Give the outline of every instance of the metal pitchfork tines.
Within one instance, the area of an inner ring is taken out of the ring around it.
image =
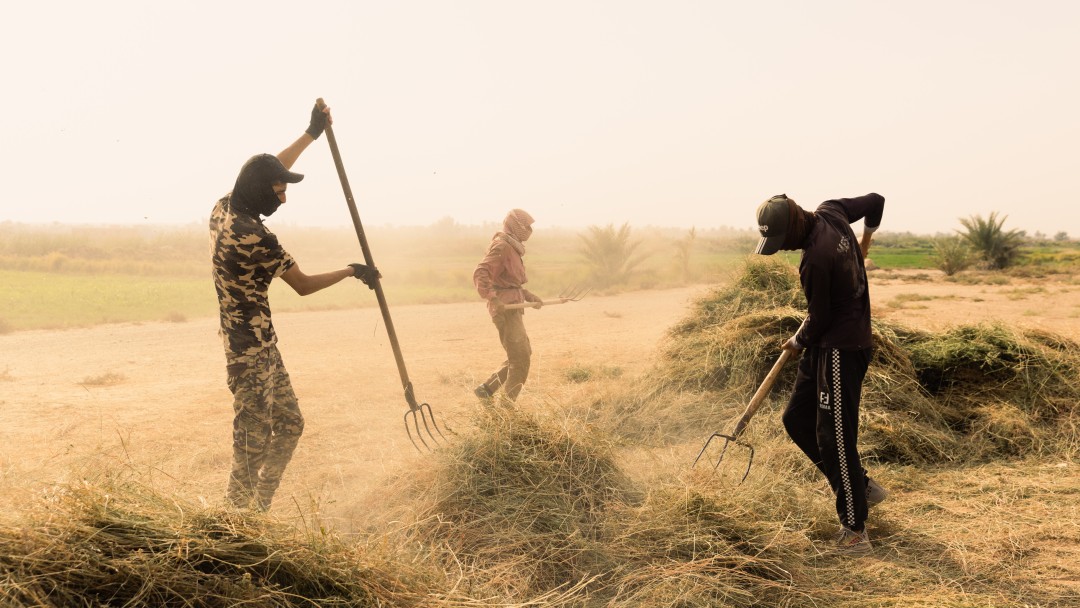
[[[792,350],[784,349],[775,363],[751,399],[731,434],[726,434],[715,432],[708,438],[695,459],[692,468],[696,465],[710,444],[714,439],[721,438],[725,440],[721,453],[714,466],[714,470],[718,468],[729,446],[733,443],[749,450],[749,457],[746,470],[740,481],[741,484],[748,477],[754,456],[754,448],[750,444],[739,441],[739,438],[756,412],[767,396],[785,364],[791,355]]]
[[[370,286],[375,292],[395,358],[409,410],[404,415],[406,430],[410,440],[418,452],[420,448],[413,436],[412,429],[416,429],[416,437],[425,448],[431,449],[420,430],[422,425],[424,430],[433,443],[438,445],[439,441],[430,429],[434,428],[439,437],[445,439],[436,422],[430,405],[426,403],[417,403],[411,382],[408,375],[381,284],[378,278],[372,278]],[[325,131],[327,138],[353,222],[367,265],[373,268],[375,267],[368,243],[359,216],[353,195],[347,178],[331,124],[326,124]],[[324,100],[320,98],[315,102],[320,110],[326,107]]]
[[[405,385],[405,397],[410,409],[404,413],[404,418],[407,434],[414,447],[419,451],[420,449],[413,437],[410,427],[410,416],[412,420],[412,425],[416,430],[416,436],[427,449],[431,450],[420,431],[420,423],[423,423],[424,430],[437,446],[439,441],[431,432],[431,428],[435,429],[439,436],[446,440],[436,422],[430,405],[426,403],[417,403],[413,393],[413,389],[402,364],[400,369]],[[430,419],[431,426],[427,425]]]
[[[506,305],[504,309],[511,310],[530,308],[536,308],[542,305],[546,306],[578,301],[585,297],[591,290],[591,287],[584,288],[580,286],[566,287],[555,299],[549,300],[544,300],[540,303],[534,302],[526,302]]]

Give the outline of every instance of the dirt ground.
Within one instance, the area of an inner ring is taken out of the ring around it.
[[[924,329],[941,330],[951,325],[1000,321],[1010,326],[1038,329],[1076,338],[1080,333],[1080,286],[1072,276],[1060,275],[1039,279],[1009,278],[1006,284],[992,284],[988,282],[1002,277],[990,274],[981,276],[985,283],[967,284],[957,281],[946,281],[944,275],[937,271],[874,271],[869,274],[874,317]]]
[[[10,513],[32,493],[54,481],[101,474],[130,474],[141,482],[213,504],[220,502],[229,465],[231,397],[225,385],[222,350],[214,318],[174,323],[119,324],[64,331],[27,331],[0,336],[0,506]],[[277,314],[275,320],[283,355],[306,418],[306,429],[273,508],[282,516],[316,509],[330,519],[348,519],[350,496],[367,491],[391,475],[425,465],[425,457],[410,445],[403,419],[406,408],[394,362],[378,309]],[[573,398],[563,375],[568,368],[618,368],[629,378],[650,366],[665,330],[686,314],[689,306],[708,286],[601,296],[527,313],[526,322],[534,347],[533,372],[519,405],[542,409],[546,400]],[[919,327],[938,329],[950,324],[996,319],[1075,336],[1080,328],[1080,287],[1064,281],[966,285],[946,282],[932,273],[876,273],[871,274],[871,292],[877,316]],[[471,391],[502,359],[495,332],[481,302],[443,305],[401,306],[391,311],[417,397],[431,405],[443,427],[462,428],[478,403]]]
[[[62,331],[31,331],[0,335],[0,501],[22,502],[29,491],[53,481],[98,473],[104,468],[133,473],[142,481],[212,503],[220,501],[229,466],[232,398],[225,385],[223,352],[214,317],[177,323],[118,324]],[[275,510],[288,508],[290,500],[307,509],[314,502],[325,508],[407,467],[423,466],[423,458],[410,443],[403,419],[407,406],[379,308],[356,310],[275,314],[279,345],[305,415],[306,429],[276,500]],[[521,407],[541,407],[549,385],[564,385],[563,372],[572,367],[619,367],[628,377],[648,366],[665,329],[679,319],[694,296],[705,287],[594,297],[525,314],[534,350],[534,363]],[[440,424],[451,429],[466,425],[477,402],[472,390],[503,361],[497,334],[482,303],[392,307],[391,315],[417,399],[430,404]]]

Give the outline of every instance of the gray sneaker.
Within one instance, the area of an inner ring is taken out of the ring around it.
[[[888,497],[889,493],[871,478],[867,478],[866,491],[866,498],[868,507],[872,507],[881,503]]]
[[[884,501],[889,495],[889,493],[872,479],[868,477],[866,485],[866,499],[868,507],[872,507],[877,505]]]
[[[865,528],[860,532],[854,531],[846,527],[842,527],[838,533],[836,539],[836,551],[841,554],[858,555],[864,555],[872,551],[872,545],[868,538],[868,534]]]

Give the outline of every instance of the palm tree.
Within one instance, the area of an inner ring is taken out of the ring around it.
[[[1014,230],[1005,231],[1002,227],[1007,216],[998,217],[997,212],[991,212],[987,220],[978,215],[959,219],[966,231],[959,234],[965,239],[984,261],[989,269],[1003,269],[1014,263],[1020,255],[1020,249],[1025,233],[1020,230]]]
[[[624,223],[617,231],[611,223],[604,227],[588,226],[588,234],[580,235],[583,245],[580,251],[585,260],[591,266],[591,279],[597,286],[609,286],[626,280],[633,271],[647,256],[643,254],[634,255],[642,241],[631,241],[631,230],[628,223]]]
[[[680,239],[675,242],[675,261],[684,281],[689,280],[691,273],[690,265],[693,246],[696,239],[696,228],[692,227],[689,231],[686,236]]]

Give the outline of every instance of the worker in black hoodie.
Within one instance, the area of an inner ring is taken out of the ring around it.
[[[782,420],[790,437],[827,478],[836,498],[836,509],[841,525],[837,538],[837,550],[848,553],[866,553],[872,549],[865,526],[869,505],[880,503],[887,494],[863,469],[857,447],[860,395],[872,350],[870,301],[864,261],[883,214],[884,197],[874,193],[859,197],[825,201],[813,212],[806,211],[785,195],[774,196],[757,208],[757,219],[761,238],[754,253],[770,255],[780,250],[802,250],[799,272],[809,311],[799,330],[782,347],[801,356],[794,388]],[[850,224],[863,220],[862,238],[857,240]]]

